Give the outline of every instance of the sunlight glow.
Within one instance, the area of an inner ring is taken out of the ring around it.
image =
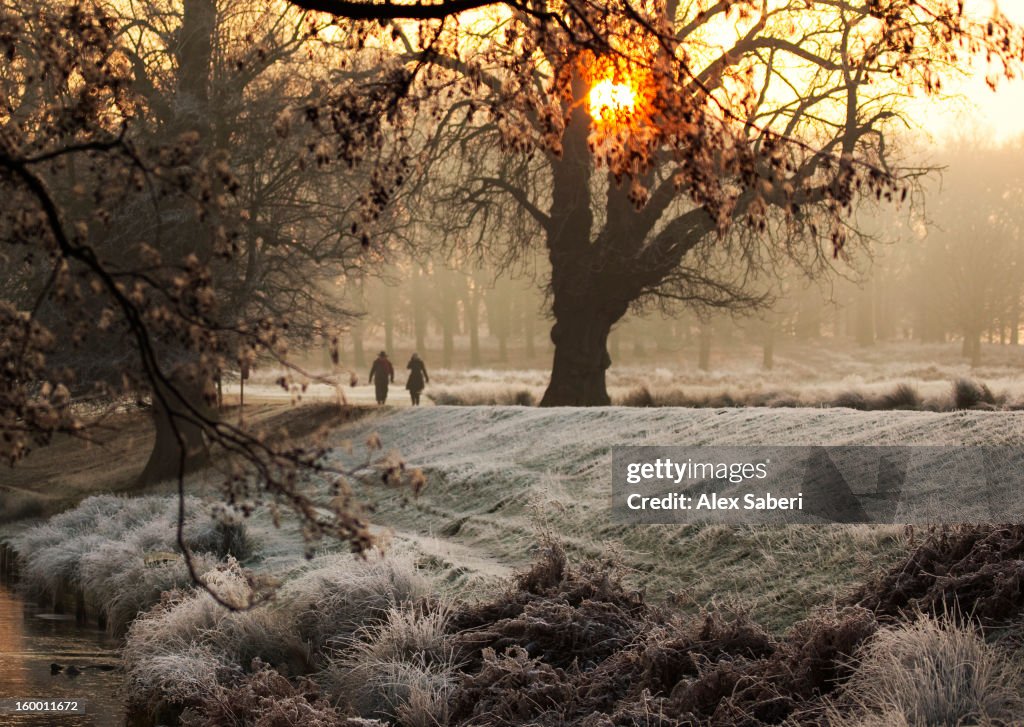
[[[637,92],[632,86],[626,83],[618,83],[609,78],[594,84],[589,93],[589,107],[592,118],[599,119],[633,113],[637,104]]]

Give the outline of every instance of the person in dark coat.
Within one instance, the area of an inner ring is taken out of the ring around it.
[[[388,394],[389,383],[394,383],[394,369],[385,352],[381,351],[373,363],[369,375],[369,381],[375,384],[376,398],[378,405],[385,404]]]
[[[412,405],[418,406],[420,402],[420,395],[429,379],[423,360],[419,357],[417,353],[413,353],[407,366],[410,372],[407,380],[406,387],[410,393]]]

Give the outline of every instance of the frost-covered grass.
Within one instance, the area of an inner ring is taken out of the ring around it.
[[[310,675],[320,687],[316,710],[327,715],[331,705],[404,727],[466,723],[465,674],[476,668],[513,690],[545,678],[559,695],[561,680],[583,675],[560,665],[560,675],[536,656],[543,640],[597,639],[592,649],[604,649],[607,622],[625,630],[614,643],[633,644],[632,588],[643,588],[653,609],[671,608],[679,619],[699,618],[705,609],[735,608],[777,634],[843,597],[869,576],[904,557],[909,542],[899,526],[744,527],[710,526],[625,526],[612,523],[607,512],[611,446],[634,444],[1018,444],[1024,434],[1024,414],[968,411],[945,414],[914,411],[865,412],[846,409],[542,409],[518,407],[434,408],[376,412],[336,430],[336,457],[346,459],[343,441],[364,441],[372,432],[428,473],[429,483],[417,500],[368,478],[359,488],[380,525],[394,527],[397,545],[386,559],[322,551],[312,561],[303,561],[301,540],[278,533],[260,513],[245,524],[250,557],[240,563],[225,557],[224,535],[198,499],[188,501],[187,534],[209,585],[231,601],[245,601],[253,592],[253,569],[282,581],[272,601],[242,612],[226,612],[207,594],[193,588],[180,561],[146,565],[146,554],[174,549],[175,498],[95,497],[16,538],[25,582],[39,592],[74,583],[119,626],[129,623],[125,650],[128,693],[140,709],[156,712],[161,705],[201,711],[205,725],[223,723],[213,705],[231,715],[237,696],[257,711],[268,670],[295,688],[294,705],[314,703],[301,696],[297,676]],[[608,608],[592,602],[606,585],[563,584],[566,595],[546,600],[535,591],[496,596],[486,622],[470,628],[472,664],[466,665],[466,642],[453,648],[456,623],[450,613],[466,604],[441,597],[468,571],[494,563],[522,567],[535,558],[541,533],[555,533],[574,561],[614,562],[629,591]],[[525,715],[506,724],[550,724]],[[876,710],[865,701],[858,713],[869,721]],[[624,669],[646,653],[623,654]],[[473,688],[488,694],[492,685],[481,677]],[[462,718],[450,711],[462,692]],[[480,643],[494,644],[496,650],[480,656]],[[334,714],[323,725],[348,724]]]
[[[925,344],[905,342],[882,342],[870,347],[856,347],[845,341],[824,338],[816,343],[780,342],[772,370],[763,368],[759,347],[734,343],[713,350],[711,370],[700,370],[689,351],[652,351],[643,357],[627,353],[612,356],[615,361],[607,373],[607,385],[613,404],[633,406],[735,407],[845,407],[866,410],[901,408],[946,411],[982,405],[1013,409],[1024,407],[1024,347],[983,344],[982,366],[971,367],[961,354],[959,343]],[[549,380],[550,368],[522,368],[511,362],[496,367],[441,368],[428,361],[431,379],[423,397],[439,405],[499,406],[504,405],[532,406],[541,399]],[[358,389],[349,388],[349,374],[314,370],[312,379],[272,366],[255,371],[249,383],[263,393],[284,391],[277,382],[284,379],[293,399],[338,399],[337,388],[316,382],[327,379],[339,385],[346,398],[354,403],[372,404],[372,393],[362,380]],[[960,381],[976,387],[987,386],[991,395],[964,404],[954,391]],[[389,403],[405,406],[407,399],[404,390],[394,391]],[[397,389],[402,389],[404,371],[399,367]]]
[[[89,497],[78,506],[12,536],[11,544],[19,554],[22,584],[37,596],[60,594],[70,589],[81,589],[87,604],[104,616],[111,631],[120,633],[136,614],[157,602],[163,592],[191,584],[191,578],[183,559],[170,557],[147,562],[147,556],[176,552],[177,499],[161,497],[131,498],[109,495]],[[195,555],[196,568],[202,574],[232,549],[243,557],[254,545],[213,518],[199,500],[190,498],[186,503],[185,541]]]
[[[137,617],[129,629],[124,652],[131,701],[152,709],[163,702],[181,706],[195,704],[215,694],[218,689],[232,689],[255,664],[268,664],[281,674],[296,676],[313,673],[349,649],[366,655],[362,663],[369,664],[374,653],[382,660],[390,654],[392,666],[400,662],[395,640],[418,632],[403,629],[402,615],[440,590],[405,554],[383,558],[377,552],[362,560],[347,554],[325,555],[291,571],[271,602],[234,613],[217,604],[208,592],[191,589],[168,594],[159,605]],[[253,595],[248,577],[236,561],[231,561],[207,573],[207,582],[218,595],[233,602],[244,602]],[[443,624],[424,616],[422,623],[433,623],[435,632]],[[407,644],[406,654],[415,661],[414,644]],[[386,689],[375,672],[376,690]],[[335,675],[325,681],[336,680],[336,671],[330,668],[324,673]],[[374,647],[361,647],[364,636]]]
[[[388,611],[382,620],[361,628],[332,658],[320,678],[325,687],[325,693],[337,702],[348,702],[362,715],[397,721],[409,727],[416,727],[447,723],[448,698],[456,685],[458,662],[448,634],[448,610],[442,606],[430,608],[403,606]]]
[[[497,405],[510,406],[535,406],[544,392],[541,387],[504,387],[484,384],[486,385],[467,385],[455,387],[433,387],[427,396],[437,405],[480,406],[493,406]]]
[[[142,613],[133,621],[127,635],[124,653],[128,690],[134,703],[153,705],[163,700],[176,704],[185,704],[202,697],[218,684],[228,683],[248,668],[257,657],[287,673],[304,673],[308,668],[309,648],[290,627],[287,613],[271,605],[232,612],[217,603],[209,593],[190,588],[168,592],[156,607]],[[222,599],[236,603],[246,603],[253,594],[250,583],[236,561],[231,560],[205,573],[206,584]]]
[[[307,567],[293,573],[280,590],[278,601],[286,603],[297,633],[314,654],[325,654],[342,642],[347,640],[366,624],[386,619],[391,610],[413,603],[434,593],[436,587],[416,566],[408,554],[397,553],[385,559],[376,557],[354,561],[350,556],[338,555],[325,556],[315,560]]]
[[[866,384],[856,388],[844,388],[840,385],[795,387],[777,390],[756,387],[734,388],[701,387],[651,389],[646,386],[639,386],[612,400],[616,405],[635,407],[737,408],[741,407],[784,408],[844,408],[866,411],[910,410],[941,412],[975,409],[986,410],[1018,410],[1024,408],[1024,399],[1005,391],[995,392],[984,382],[960,377],[952,382],[904,382],[893,385],[881,384]]]
[[[369,483],[360,492],[375,507],[375,519],[401,530],[441,536],[479,554],[520,567],[531,558],[538,532],[556,532],[576,558],[616,557],[629,572],[628,581],[657,598],[673,599],[695,610],[724,598],[752,611],[766,625],[783,628],[896,557],[906,545],[902,526],[703,527],[696,525],[621,525],[612,521],[607,511],[613,445],[872,445],[1017,444],[1024,439],[1024,413],[968,411],[945,413],[906,411],[863,412],[846,409],[644,409],[617,407],[594,409],[547,409],[512,407],[435,407],[378,413],[338,431],[337,436],[358,441],[373,431],[398,448],[407,462],[426,471],[428,483],[417,501]]]
[[[739,385],[698,383],[690,385],[668,384],[651,385],[640,383],[631,388],[609,385],[612,405],[634,407],[734,408],[846,408],[864,411],[913,410],[943,412],[970,409],[995,410],[1024,410],[1024,391],[1018,381],[1003,382],[1003,388],[995,390],[983,381],[962,377],[949,381],[904,381],[894,385],[889,383],[845,383],[790,385],[778,389],[759,382]],[[525,388],[495,383],[434,387],[427,395],[436,405],[467,406],[533,406],[543,397],[544,387]]]
[[[1015,724],[1024,709],[1024,683],[1021,666],[999,647],[985,642],[975,627],[922,617],[915,622],[880,630],[862,648],[858,656],[856,670],[844,689],[844,697],[856,706],[852,714],[835,720],[834,724],[867,727],[887,725],[911,727],[917,725]]]

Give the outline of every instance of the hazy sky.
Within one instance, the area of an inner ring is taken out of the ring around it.
[[[985,82],[985,65],[983,60],[977,64],[977,70],[970,79],[952,78],[946,81],[946,91],[963,97],[958,99],[921,99],[921,119],[928,119],[920,124],[938,142],[951,137],[964,136],[968,138],[984,139],[999,143],[1024,135],[1024,80],[1002,81],[994,93]],[[1003,0],[999,5],[1001,11],[1017,23],[1024,24],[1024,0]]]

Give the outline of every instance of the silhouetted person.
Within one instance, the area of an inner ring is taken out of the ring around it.
[[[412,405],[418,406],[420,402],[420,395],[429,379],[423,360],[419,357],[417,353],[413,353],[407,366],[410,372],[407,380],[406,387],[410,393]]]
[[[376,398],[378,404],[381,405],[385,404],[388,394],[389,383],[394,383],[394,369],[385,352],[381,351],[373,363],[369,375],[369,381],[375,384]]]

